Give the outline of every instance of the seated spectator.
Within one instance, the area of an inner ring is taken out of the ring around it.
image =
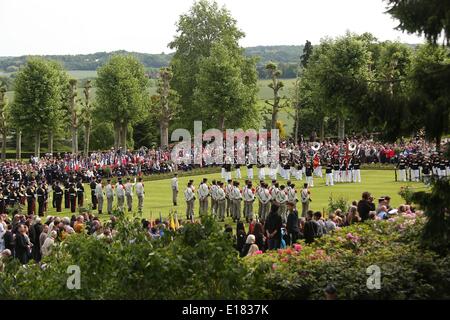
[[[255,243],[255,237],[253,234],[249,234],[247,237],[246,242],[241,253],[241,257],[251,256],[255,254],[259,249],[257,245]]]

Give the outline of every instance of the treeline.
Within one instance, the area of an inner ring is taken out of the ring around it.
[[[88,71],[95,70],[107,62],[113,55],[120,54],[128,54],[134,56],[142,63],[147,70],[152,71],[151,75],[155,75],[157,69],[169,66],[173,53],[150,54],[146,53],[130,52],[122,50],[111,52],[99,52],[91,54],[65,55],[51,55],[39,56],[43,58],[60,62],[66,70],[84,70]],[[264,79],[268,78],[267,72],[264,69],[265,64],[270,61],[274,61],[278,63],[280,68],[283,72],[282,78],[295,78],[297,74],[298,62],[299,56],[303,49],[303,46],[261,46],[245,48],[245,55],[258,58],[257,69],[259,78]],[[29,56],[21,56],[19,57],[0,57],[0,71],[7,73],[15,73],[25,64]]]
[[[149,147],[153,145],[168,146],[170,132],[178,128],[185,128],[192,131],[195,120],[203,121],[203,130],[217,128],[222,131],[226,128],[279,128],[281,138],[289,136],[291,132],[285,134],[278,116],[283,108],[295,118],[295,128],[292,136],[295,140],[314,131],[322,138],[337,131],[339,139],[344,139],[347,133],[380,132],[382,137],[391,141],[423,131],[440,146],[441,136],[449,132],[449,105],[450,57],[448,47],[439,45],[436,38],[430,37],[428,42],[414,50],[409,46],[396,42],[380,41],[370,34],[348,34],[334,39],[327,38],[314,47],[308,40],[298,56],[296,72],[298,76],[292,88],[287,88],[283,79],[283,65],[272,61],[266,62],[246,54],[238,42],[245,36],[227,9],[207,0],[197,1],[188,13],[182,15],[177,24],[178,32],[169,46],[174,52],[169,66],[158,69],[155,94],[151,94],[148,68],[135,55],[121,53],[112,55],[97,71],[98,78],[87,81],[78,81],[71,78],[62,64],[52,60],[35,57],[28,59],[26,63],[15,75],[13,102],[6,99],[7,83],[1,83],[0,108],[0,130],[3,140],[12,135],[20,158],[21,141],[34,141],[36,155],[40,153],[41,143],[46,142],[50,153],[59,142],[71,143],[72,152],[79,152],[78,144],[83,145],[84,152],[94,149]],[[258,105],[258,70],[268,78],[271,98]]]

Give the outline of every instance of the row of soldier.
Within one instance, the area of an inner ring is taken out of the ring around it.
[[[355,182],[361,183],[361,170],[360,172],[361,162],[358,156],[353,156],[348,158],[327,159],[323,162],[317,157],[310,161],[302,162],[304,161],[294,162],[285,160],[279,164],[269,164],[267,169],[265,165],[257,164],[258,172],[258,180],[265,180],[266,174],[273,180],[277,180],[279,174],[284,180],[290,180],[292,177],[299,181],[303,180],[303,175],[309,186],[314,187],[314,177],[323,178],[323,166],[325,166],[326,182],[326,186],[332,186],[336,183]],[[223,164],[221,174],[223,179],[227,181],[232,179],[231,172],[234,166],[235,172],[235,179],[242,179],[241,165],[237,164],[233,166],[230,164]],[[249,163],[245,166],[247,170],[247,180],[254,180],[254,165]]]
[[[50,197],[52,193],[52,207],[56,208],[56,212],[62,212],[63,206],[75,214],[77,206],[84,207],[85,193],[84,185],[82,180],[71,177],[62,182],[56,181],[51,185],[47,184],[46,180],[39,178],[28,182],[26,187],[24,182],[20,181],[10,180],[0,177],[1,188],[0,197],[0,213],[6,213],[9,209],[14,210],[18,210],[18,206],[26,206],[28,215],[35,214],[37,210],[38,216],[43,216],[48,212]],[[125,184],[120,177],[116,184],[112,186],[111,179],[107,179],[106,184],[100,179],[92,178],[89,185],[91,190],[91,201],[92,209],[97,210],[100,215],[103,211],[103,204],[106,199],[107,212],[111,214],[113,210],[114,197],[117,199],[117,209],[121,211],[125,210],[124,206],[126,201],[128,211],[133,211],[133,198],[135,193],[138,199],[138,211],[142,212],[144,195],[144,185],[141,178],[136,182],[132,183],[129,177]]]
[[[270,186],[261,180],[258,186],[254,186],[250,180],[246,180],[242,188],[239,181],[228,180],[226,184],[221,181],[212,180],[209,186],[207,178],[203,178],[197,189],[195,188],[193,179],[189,181],[184,192],[184,196],[186,203],[186,218],[190,220],[194,219],[194,211],[195,201],[198,196],[199,215],[205,215],[210,213],[220,221],[224,221],[225,217],[231,217],[234,221],[238,221],[243,217],[248,222],[253,219],[257,218],[264,221],[270,212],[271,204],[277,205],[278,213],[282,218],[285,223],[287,219],[287,207],[288,203],[297,204],[298,200],[296,186],[291,181],[287,181],[285,185],[273,180]],[[310,199],[309,194],[308,185],[304,184],[301,192],[302,214],[306,215]],[[176,206],[177,204],[178,184],[177,175],[172,180],[173,201]],[[257,212],[254,203],[257,201],[259,203]]]

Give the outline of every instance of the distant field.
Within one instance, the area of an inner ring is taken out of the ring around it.
[[[271,80],[258,80],[258,85],[259,89],[258,96],[258,108],[261,110],[268,107],[265,103],[265,99],[271,99],[273,94],[271,89],[268,86]],[[293,114],[293,110],[291,106],[289,106],[279,112],[279,120],[281,120],[285,126],[286,132],[289,136],[293,130],[294,126],[294,119],[288,113]],[[96,71],[72,70],[68,71],[71,76],[79,80],[89,78],[96,78]],[[292,93],[294,85],[295,79],[288,79],[282,80],[285,85],[284,89],[279,93],[283,97],[284,96],[289,97]],[[156,89],[154,80],[152,80],[151,85],[149,89],[149,94],[152,95],[156,94]],[[8,91],[6,95],[9,101],[12,102],[14,97],[14,91]],[[83,97],[83,89],[78,87],[78,97],[82,99]],[[91,93],[92,99],[95,99],[96,89],[97,88],[93,87]]]
[[[96,78],[97,76],[97,71],[93,70],[68,70],[70,71],[66,71],[70,74],[70,76],[78,80],[81,79],[92,78]]]

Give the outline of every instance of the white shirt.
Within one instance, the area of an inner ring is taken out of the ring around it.
[[[230,199],[237,200],[242,199],[242,196],[240,191],[238,187],[236,186],[234,186],[232,190],[230,195]]]
[[[285,191],[283,190],[279,190],[279,191],[276,195],[276,199],[275,199],[278,203],[283,204],[287,202],[287,195]]]
[[[171,180],[171,185],[172,189],[174,189],[178,191],[178,181],[177,177],[173,177]]]
[[[119,198],[119,196],[124,196],[125,194],[124,186],[121,184],[117,183],[116,186],[116,194]]]
[[[216,200],[220,201],[225,199],[225,192],[222,188],[218,187],[216,193]]]
[[[103,197],[103,188],[101,183],[97,183],[96,186],[95,191],[95,195],[98,197]]]
[[[296,190],[290,187],[287,190],[288,201],[292,203],[295,203],[296,201]]]
[[[191,201],[194,197],[194,193],[192,189],[188,187],[188,189],[187,187],[184,193],[185,197],[186,202],[187,201]]]
[[[111,184],[107,184],[105,188],[105,192],[107,197],[113,197],[114,195],[113,189]]]
[[[209,195],[209,188],[207,184],[206,183],[202,183],[199,187],[198,192],[199,197],[203,200],[205,198]]]
[[[270,195],[269,191],[265,188],[260,187],[258,190],[257,194],[262,203],[268,203],[270,200]]]
[[[255,196],[254,195],[253,191],[252,190],[252,189],[247,187],[244,191],[243,195],[244,197],[244,201],[253,201]]]
[[[211,195],[214,200],[217,200],[217,193],[218,189],[221,189],[216,185],[212,185],[210,189],[211,191]]]
[[[135,186],[136,194],[140,196],[144,194],[144,186],[142,182],[137,182]]]
[[[133,186],[135,185],[129,182],[128,181],[125,185],[125,191],[126,195],[132,195],[133,193]]]

